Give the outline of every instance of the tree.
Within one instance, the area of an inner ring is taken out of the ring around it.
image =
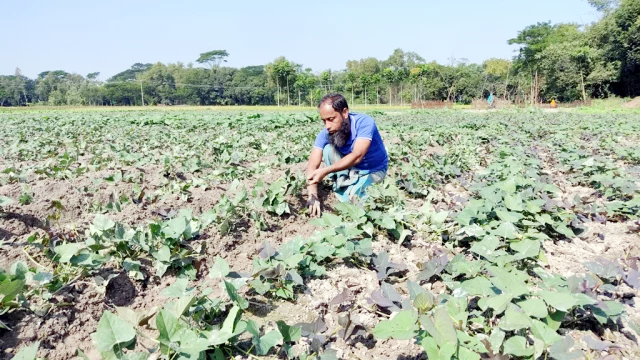
[[[149,63],[145,64],[140,63],[136,63],[131,66],[131,68],[121,72],[113,76],[106,81],[109,82],[119,82],[136,81],[137,76],[142,73],[143,73],[152,67],[153,65]]]
[[[21,105],[26,104],[27,100],[25,89],[25,78],[22,74],[20,68],[16,68],[14,73],[13,96],[15,105]]]
[[[382,72],[382,78],[386,83],[388,87],[389,95],[388,104],[391,105],[392,101],[392,86],[395,82],[395,72],[390,68],[385,68]]]
[[[491,92],[498,96],[502,95],[504,99],[508,98],[509,77],[512,66],[512,62],[508,60],[504,59],[491,58],[483,62],[484,77],[483,91],[487,88],[489,88]],[[504,87],[502,94],[500,94],[500,90]]]
[[[297,65],[289,61],[284,57],[279,57],[273,61],[275,62],[266,65],[265,69],[268,75],[269,80],[277,86],[278,90],[278,95],[277,102],[280,107],[280,90],[281,84],[287,84],[287,90],[288,102],[290,106],[289,89],[289,78],[295,75],[296,71]]]
[[[322,72],[320,76],[321,81],[321,85],[323,84],[327,84],[326,87],[326,91],[327,93],[331,92],[332,74],[331,70],[326,70]]]
[[[588,2],[591,6],[595,7],[597,11],[601,12],[606,13],[610,12],[612,9],[619,5],[619,0],[588,0]]]
[[[371,83],[371,76],[366,74],[362,74],[359,79],[360,83],[364,90],[364,98],[365,102],[364,103],[366,107],[367,105],[367,88]]]
[[[376,86],[376,104],[379,105],[379,87],[382,82],[382,78],[380,74],[378,73],[371,75],[371,84]]]
[[[139,76],[139,78],[143,83],[145,93],[153,104],[174,104],[176,92],[175,78],[167,65],[160,63],[156,63],[148,70]],[[145,100],[147,100],[146,95]]]
[[[400,97],[401,105],[403,105],[403,96],[402,98],[403,85],[404,81],[408,78],[409,74],[408,70],[407,69],[403,67],[404,68],[398,68],[395,72],[395,76],[394,76],[397,83],[399,83],[400,88],[399,93]]]
[[[346,75],[347,81],[349,82],[351,90],[351,102],[353,105],[354,101],[354,91],[356,79],[356,75],[354,72],[348,71]]]
[[[374,57],[371,57],[358,60],[351,60],[347,61],[346,66],[347,72],[354,73],[357,77],[363,74],[372,75],[378,73],[380,70],[380,61]]]
[[[199,57],[196,61],[201,64],[208,64],[211,70],[217,69],[222,62],[227,62],[226,58],[230,55],[226,50],[212,50],[212,51],[201,53]]]

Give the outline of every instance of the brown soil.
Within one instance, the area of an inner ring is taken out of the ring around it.
[[[163,305],[168,300],[160,293],[176,279],[171,273],[158,281],[149,283],[132,280],[115,269],[105,268],[97,274],[110,281],[105,285],[99,284],[91,277],[73,283],[54,297],[53,305],[47,313],[39,315],[30,311],[14,312],[5,317],[13,331],[0,330],[0,358],[9,358],[21,348],[38,340],[43,341],[38,356],[53,360],[74,358],[80,348],[92,359],[99,358],[90,340],[103,312],[121,306],[140,311]],[[89,210],[92,203],[98,201],[105,203],[115,194],[131,194],[132,183],[118,182],[116,186],[104,181],[98,184],[93,179],[103,179],[118,170],[112,169],[83,175],[73,180],[42,179],[30,181],[34,201],[28,205],[15,204],[5,208],[6,214],[0,216],[0,239],[5,242],[0,248],[1,268],[6,269],[19,260],[37,267],[27,252],[43,266],[52,266],[34,250],[25,251],[28,237],[33,234],[62,229],[75,229],[82,231],[93,219],[94,215]],[[306,291],[294,302],[280,301],[250,307],[251,318],[267,328],[275,326],[275,321],[282,320],[289,324],[314,321],[320,313],[326,312],[327,335],[339,331],[338,318],[349,313],[353,319],[368,329],[375,327],[380,318],[368,302],[371,293],[379,287],[376,272],[339,263],[330,268],[326,277],[308,280]],[[208,228],[194,243],[194,249],[205,244],[202,256],[205,266],[199,271],[199,277],[193,284],[207,285],[214,290],[213,296],[223,296],[218,284],[206,276],[208,267],[216,256],[226,259],[235,271],[251,271],[253,258],[265,241],[276,247],[298,236],[307,237],[317,230],[302,213],[305,206],[305,193],[288,198],[293,213],[280,219],[268,218],[269,230],[258,233],[252,228],[221,236],[215,227]],[[602,257],[613,260],[640,256],[640,235],[628,232],[626,223],[587,223],[588,229],[581,237],[570,241],[544,244],[549,262],[548,269],[566,276],[585,272],[584,263]],[[158,218],[157,211],[168,209],[192,208],[196,216],[211,209],[225,191],[225,186],[212,185],[207,188],[192,188],[190,200],[186,201],[174,195],[160,198],[156,203],[126,204],[121,211],[107,214],[112,220],[134,226]],[[414,341],[376,340],[370,335],[354,337],[346,341],[334,335],[330,346],[343,359],[426,359],[423,350]],[[408,269],[405,277],[412,278],[418,271],[418,264],[429,260],[436,244],[426,241],[418,233],[401,246],[385,236],[379,236],[373,244],[374,253],[387,252],[391,261],[405,263]],[[440,188],[434,199],[436,210],[451,210],[461,206],[469,197],[469,192],[455,180]],[[304,163],[268,170],[242,182],[250,190],[259,178],[268,184],[283,175],[284,170],[289,169],[294,173],[304,170]],[[144,168],[144,184],[150,194],[162,187],[164,178],[159,167]],[[562,200],[570,201],[575,195],[590,197],[593,191],[587,188],[573,187],[563,179],[556,177],[556,183],[563,189]],[[48,208],[52,200],[59,200],[65,207],[58,222],[45,221],[53,211]],[[0,194],[17,199],[23,190],[19,183],[0,186]],[[320,194],[326,210],[330,211],[337,200],[322,188]],[[345,304],[329,304],[346,289],[354,298]],[[630,318],[640,320],[633,298],[626,304]],[[441,282],[423,285],[436,294],[446,290]],[[441,146],[426,148],[427,155],[442,155],[445,151]],[[420,209],[423,200],[410,200],[408,208]],[[409,295],[406,285],[396,285],[396,290],[403,296]],[[619,338],[617,344],[629,343],[619,332],[610,336]],[[125,167],[120,170],[137,175],[140,169]],[[638,295],[637,291],[621,285],[621,290]],[[571,332],[578,340],[580,332]],[[96,191],[83,191],[92,187]]]
[[[626,108],[632,109],[639,108],[640,108],[640,97],[637,97],[622,105]]]
[[[55,296],[53,307],[43,317],[29,311],[13,312],[4,318],[13,331],[0,330],[0,358],[10,357],[22,347],[38,340],[42,341],[38,356],[53,360],[74,358],[79,348],[91,358],[99,358],[91,342],[90,336],[96,329],[99,320],[104,310],[115,311],[115,306],[124,306],[136,310],[149,309],[154,306],[161,306],[168,300],[160,293],[176,279],[168,274],[158,284],[149,284],[131,279],[124,273],[114,273],[112,269],[102,269],[99,274],[106,279],[112,275],[106,286],[99,286],[90,278],[72,284]],[[4,208],[0,220],[0,258],[0,268],[7,269],[16,261],[22,261],[31,266],[53,267],[51,263],[26,241],[34,232],[42,235],[63,231],[67,233],[74,231],[83,232],[96,216],[90,210],[91,204],[97,202],[106,203],[122,194],[130,195],[134,184],[120,181],[115,184],[100,180],[121,170],[124,175],[144,173],[144,185],[148,195],[163,187],[162,168],[156,166],[140,169],[127,167],[84,174],[72,180],[44,179],[31,179],[29,189],[33,195],[33,201],[27,205],[16,203]],[[194,284],[206,284],[216,291],[220,288],[207,277],[207,263],[217,256],[227,259],[235,271],[252,271],[252,259],[265,241],[276,247],[296,236],[309,237],[316,229],[301,212],[305,208],[306,193],[290,197],[286,200],[291,204],[292,214],[279,219],[267,217],[269,229],[258,233],[252,228],[221,237],[215,227],[210,227],[193,243],[195,249],[205,244],[204,265],[199,273],[200,277]],[[225,186],[212,185],[207,188],[190,188],[191,195],[188,201],[174,195],[163,196],[153,203],[125,204],[120,212],[109,212],[104,214],[114,221],[132,226],[143,225],[148,221],[161,218],[156,212],[169,209],[191,208],[196,216],[212,208],[225,191]],[[292,311],[301,305],[282,302],[269,309],[268,318],[284,319],[287,323],[308,322],[315,319],[313,310]],[[244,180],[243,184],[250,190],[259,178],[267,185],[280,177],[287,168],[295,174],[304,171],[304,163],[268,170],[254,178]],[[23,190],[21,184],[0,185],[0,194],[18,200]],[[320,195],[326,211],[331,211],[336,199],[321,187]],[[60,201],[64,207],[57,222],[46,218],[56,211],[50,208],[52,199]]]

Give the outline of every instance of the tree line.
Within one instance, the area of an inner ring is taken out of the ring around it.
[[[553,99],[563,102],[613,96],[640,96],[640,0],[588,0],[602,15],[599,21],[586,26],[570,23],[554,24],[543,22],[527,26],[508,42],[519,47],[513,59],[489,59],[480,64],[471,63],[465,59],[451,59],[445,64],[427,61],[416,53],[397,49],[386,59],[367,58],[347,61],[345,70],[316,72],[281,56],[269,64],[237,68],[223,66],[230,55],[226,50],[214,50],[201,54],[196,63],[154,64],[138,63],[104,81],[100,81],[98,71],[84,76],[60,70],[41,72],[34,80],[24,76],[18,68],[13,75],[0,76],[0,106],[22,106],[30,104],[61,105],[140,105],[144,104],[189,105],[313,105],[327,92],[342,92],[354,104],[406,104],[420,100],[435,100],[468,103],[477,98],[486,98],[489,94],[517,103],[547,102]]]

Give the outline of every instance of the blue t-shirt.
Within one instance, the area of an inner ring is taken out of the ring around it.
[[[351,134],[350,138],[343,147],[335,148],[344,156],[352,152],[354,143],[356,139],[366,139],[371,141],[370,146],[362,161],[354,167],[359,170],[366,170],[373,172],[382,170],[386,171],[388,167],[388,156],[381,137],[373,118],[365,114],[349,113],[351,129]],[[323,149],[329,142],[329,135],[328,131],[325,127],[317,136],[314,145],[315,148]]]

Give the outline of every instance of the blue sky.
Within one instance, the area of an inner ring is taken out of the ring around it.
[[[227,65],[236,67],[264,64],[281,55],[316,71],[328,69],[343,69],[347,60],[374,56],[385,60],[395,48],[416,52],[429,61],[433,60],[444,63],[451,57],[466,58],[473,62],[480,62],[491,57],[511,58],[515,49],[506,42],[526,26],[540,21],[590,23],[598,19],[598,13],[584,0],[494,0],[490,1],[464,0],[453,1],[413,0],[380,1],[376,0],[327,0],[320,2],[296,1],[209,1],[199,0],[169,1],[113,0],[109,1],[45,0],[20,1],[4,0],[1,6],[0,74],[13,74],[16,67],[20,67],[25,75],[32,77],[43,71],[60,69],[85,75],[95,71],[101,72],[100,79],[104,80],[138,62],[192,62],[203,52],[215,49],[225,49],[231,54]]]

